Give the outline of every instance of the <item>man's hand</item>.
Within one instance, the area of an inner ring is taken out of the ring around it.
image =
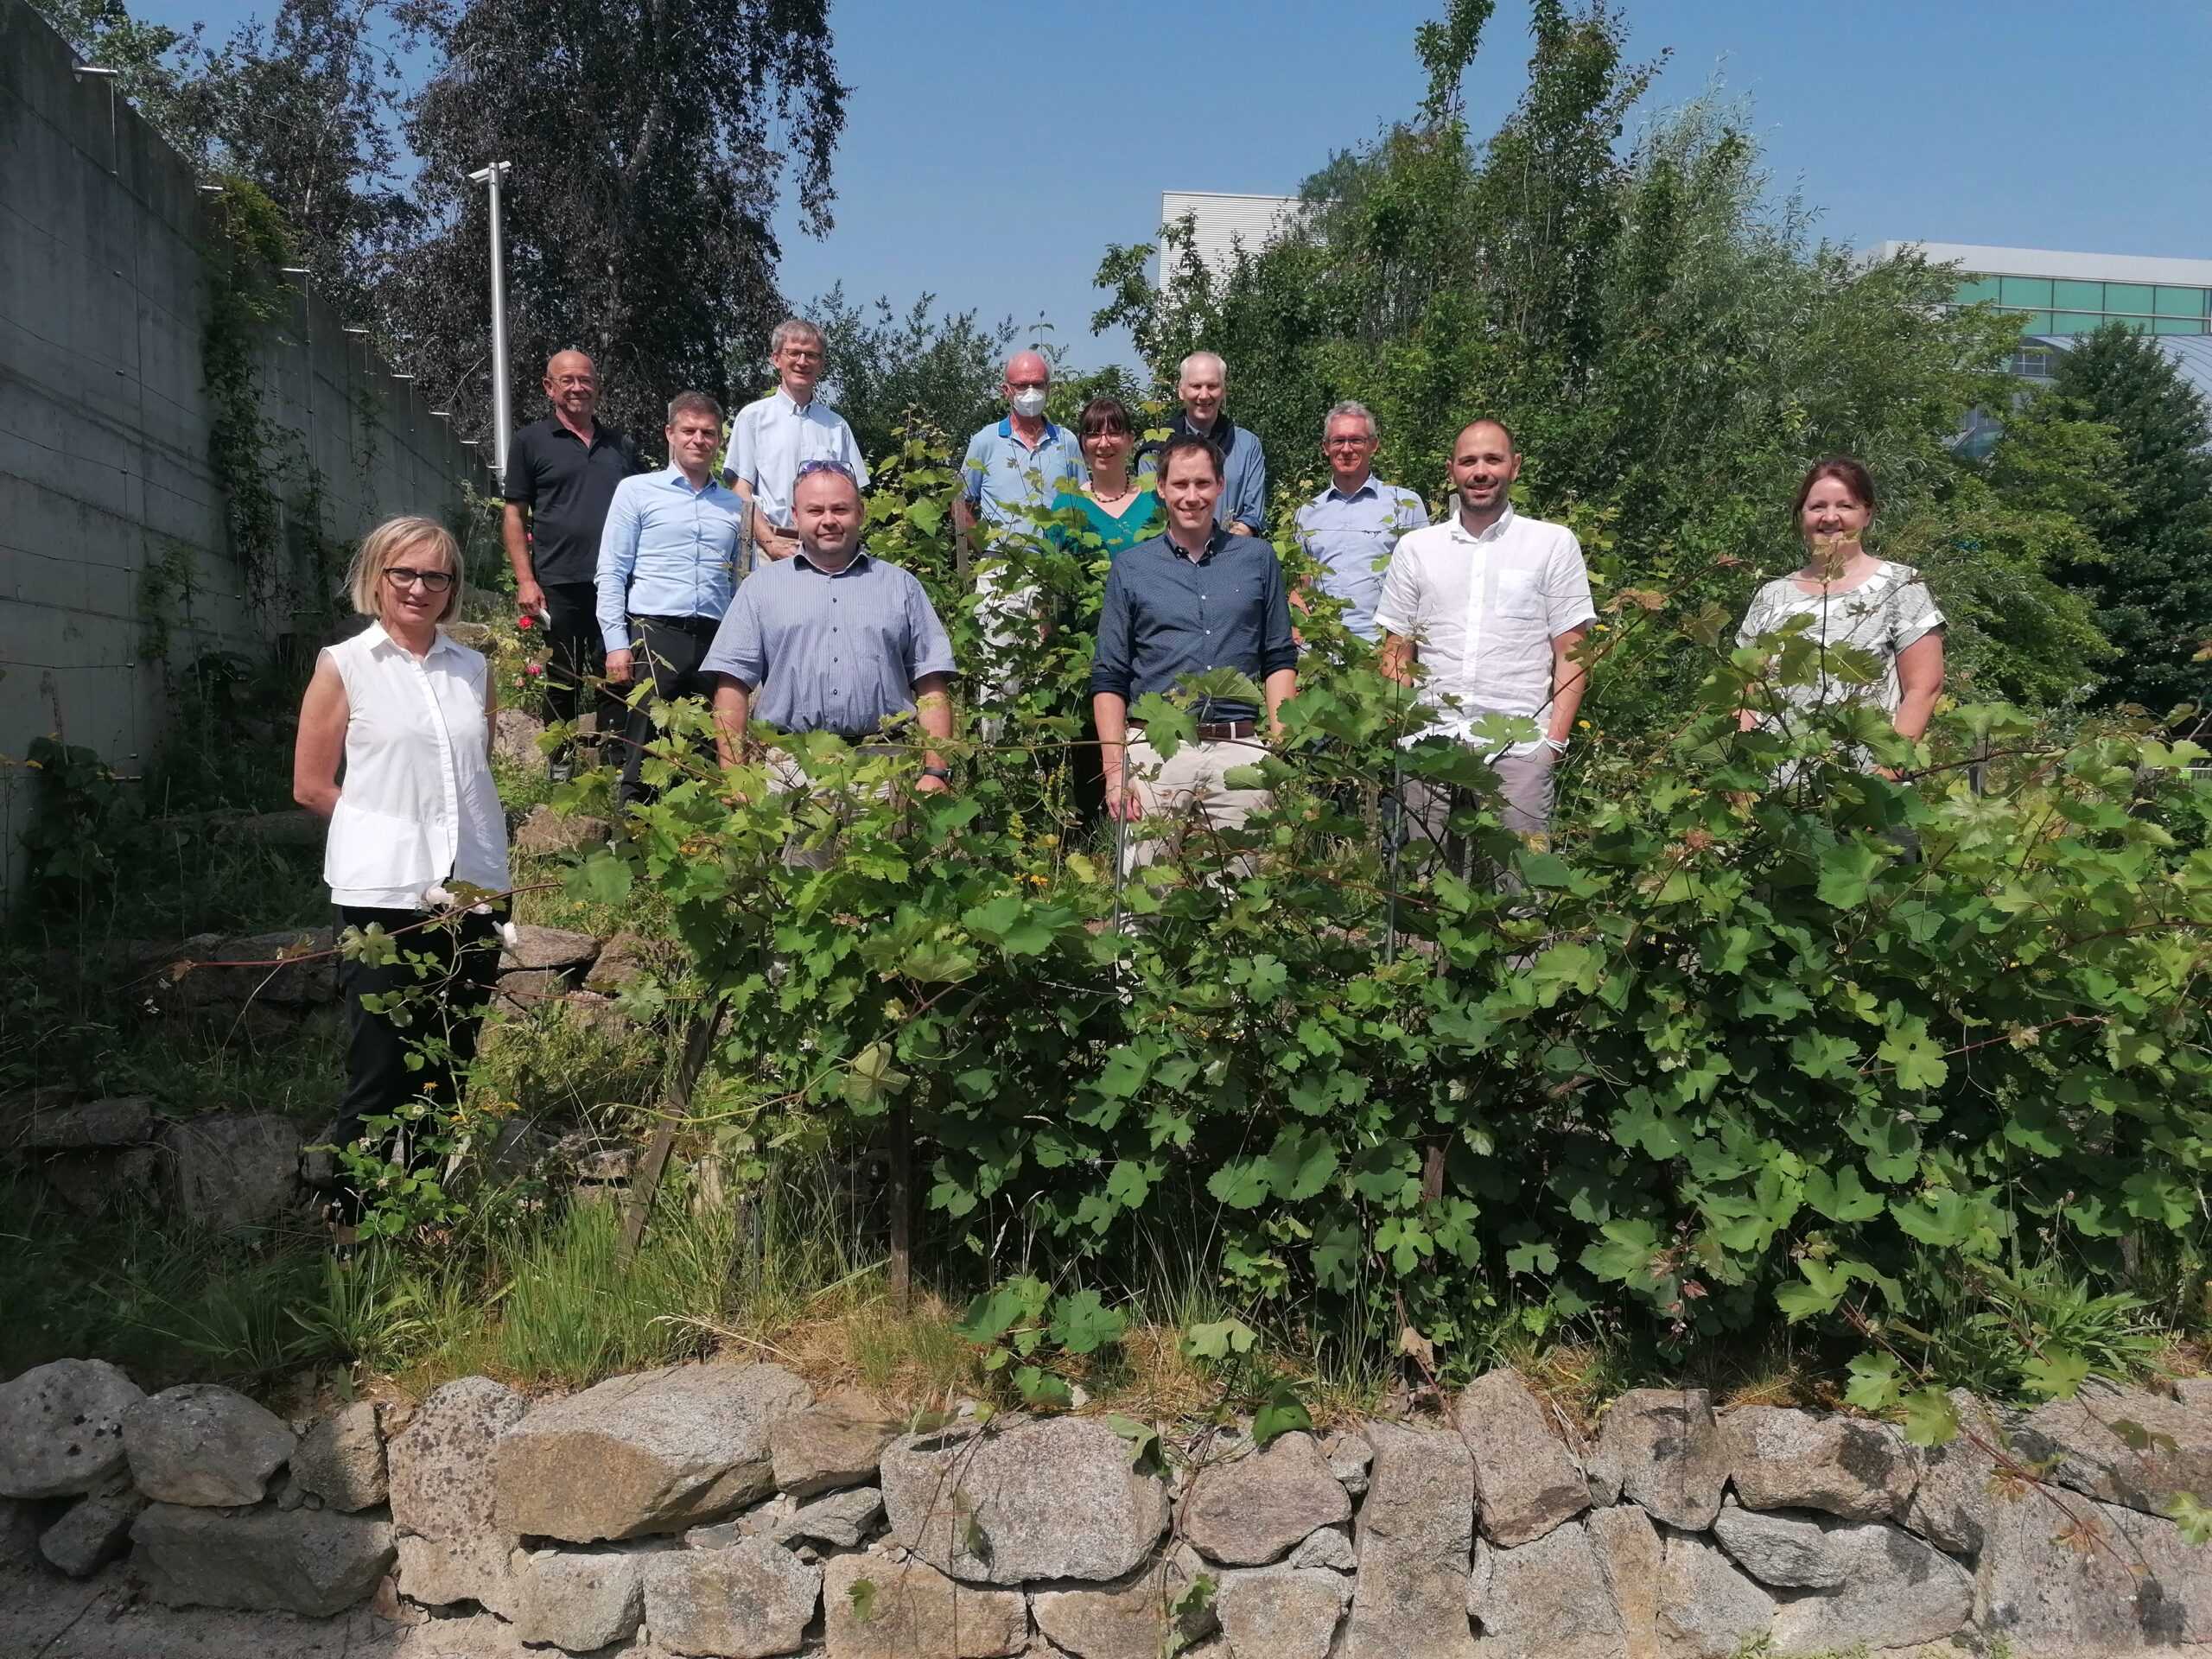
[[[1108,818],[1135,823],[1144,817],[1143,803],[1137,791],[1119,778],[1108,778],[1104,785],[1104,807]]]
[[[950,793],[951,786],[948,780],[931,775],[925,774],[918,779],[915,787],[916,794]]]
[[[547,610],[544,593],[542,586],[533,576],[518,579],[517,591],[518,608],[524,613],[542,617]]]
[[[611,651],[606,653],[604,677],[609,683],[620,685],[630,683],[633,671],[633,652],[626,650]]]

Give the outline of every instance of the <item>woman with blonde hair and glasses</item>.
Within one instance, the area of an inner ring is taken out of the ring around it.
[[[329,823],[324,871],[342,925],[398,936],[397,959],[383,963],[356,956],[340,966],[348,1024],[347,1080],[332,1136],[342,1148],[359,1139],[367,1119],[410,1116],[409,1103],[422,1096],[443,1107],[454,1101],[474,1052],[499,953],[499,926],[488,902],[459,903],[456,887],[503,894],[509,886],[505,822],[489,765],[496,692],[486,656],[452,639],[439,626],[460,609],[464,589],[456,541],[439,523],[406,516],[382,523],[364,539],[349,573],[351,602],[370,626],[321,652],[302,708],[296,751],[294,798]],[[361,1195],[345,1182],[333,1211],[342,1226],[359,1218]],[[410,992],[408,1009],[396,1021],[379,1001],[395,992]],[[422,1159],[405,1143],[391,1157],[411,1166]],[[410,1048],[426,1046],[420,1070],[409,1069]],[[433,926],[421,925],[457,907],[461,912]]]

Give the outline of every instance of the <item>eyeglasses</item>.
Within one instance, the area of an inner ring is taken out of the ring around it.
[[[404,590],[419,582],[428,593],[437,594],[447,592],[453,587],[454,579],[452,574],[443,571],[428,571],[395,566],[387,568],[384,573],[385,578],[396,588]]]
[[[1338,435],[1325,439],[1325,448],[1365,447],[1376,442],[1370,437],[1360,435]]]
[[[794,475],[794,482],[817,474],[826,473],[833,474],[857,485],[853,474],[843,465],[835,461],[825,459],[813,459],[801,464]]]

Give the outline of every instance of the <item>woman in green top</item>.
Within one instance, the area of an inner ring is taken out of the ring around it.
[[[1148,477],[1131,478],[1130,467],[1137,435],[1130,412],[1118,398],[1104,395],[1091,398],[1083,408],[1077,424],[1079,445],[1090,471],[1088,486],[1078,489],[1064,484],[1052,505],[1055,522],[1051,537],[1059,551],[1090,552],[1084,535],[1096,536],[1109,562],[1130,546],[1159,532],[1163,523],[1159,499]]]

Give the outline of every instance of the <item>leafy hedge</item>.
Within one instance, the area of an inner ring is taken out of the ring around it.
[[[961,744],[957,794],[914,796],[916,755],[862,757],[823,737],[794,741],[823,792],[805,804],[771,795],[759,763],[720,776],[690,754],[708,715],[678,706],[648,774],[668,785],[624,850],[580,867],[574,883],[601,899],[649,883],[671,906],[706,989],[729,1005],[719,1058],[739,1090],[724,1123],[734,1135],[864,1141],[903,1105],[929,1168],[926,1203],[938,1238],[984,1283],[1045,1256],[1110,1287],[1160,1236],[1198,1237],[1240,1306],[1286,1324],[1423,1333],[1450,1356],[1510,1304],[1534,1321],[1601,1311],[1675,1343],[1774,1319],[1886,1325],[1885,1342],[1925,1336],[1967,1275],[2049,1264],[2117,1283],[2125,1243],[2197,1235],[2212,1116],[2205,987],[2212,957],[2212,855],[2201,843],[2203,750],[2113,725],[2059,739],[1999,704],[1953,709],[1915,746],[1866,709],[1744,734],[1734,715],[1814,671],[1802,639],[1731,651],[1724,617],[1630,590],[1605,605],[1595,682],[1634,652],[1702,660],[1695,699],[1650,738],[1587,741],[1569,763],[1554,848],[1534,852],[1496,828],[1487,772],[1457,746],[1398,748],[1423,717],[1325,614],[1313,619],[1287,741],[1255,760],[1277,804],[1236,836],[1192,836],[1116,893],[1110,836],[1079,822],[1065,762],[1088,729],[1081,691],[1098,576],[1081,548],[1019,557],[1058,607],[1052,633],[1016,646],[1023,690],[980,711],[1006,717],[1001,747]],[[1522,895],[1393,863],[1372,821],[1395,774],[1465,785],[1478,806],[1460,819],[1489,864],[1519,874]],[[969,605],[948,589],[942,456],[918,443],[879,489],[870,543],[932,583],[966,664],[979,652]],[[785,841],[838,832],[844,855],[823,873],[785,868]],[[1163,751],[1189,732],[1184,710],[1154,696],[1139,709]],[[1861,769],[1864,751],[1906,780]]]

